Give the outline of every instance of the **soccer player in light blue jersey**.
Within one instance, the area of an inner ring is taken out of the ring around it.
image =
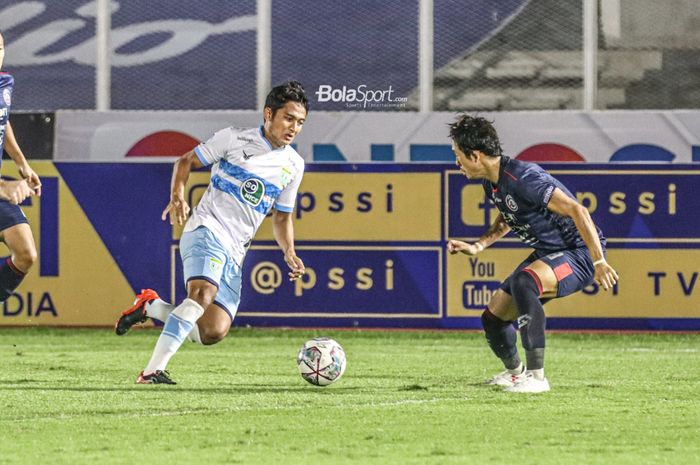
[[[171,224],[186,225],[180,241],[180,249],[188,297],[178,306],[162,301],[154,290],[146,289],[138,295],[133,306],[121,314],[115,329],[118,335],[124,334],[135,324],[151,318],[166,322],[150,360],[137,379],[138,384],[174,384],[166,371],[167,363],[186,339],[205,345],[215,344],[226,336],[234,319],[240,300],[242,262],[254,235],[267,214],[271,212],[274,237],[284,254],[284,259],[290,269],[289,278],[294,281],[305,273],[304,263],[295,253],[292,217],[297,191],[304,172],[304,160],[290,145],[301,130],[308,113],[308,99],[300,83],[293,81],[273,88],[267,97],[263,112],[264,122],[261,127],[245,128],[230,127],[216,132],[211,138],[177,159],[173,172],[170,201],[163,212],[163,219],[169,216]],[[210,185],[190,216],[190,207],[185,200],[185,185],[192,170],[212,165]]]
[[[482,316],[482,323],[490,348],[503,362],[506,370],[486,382],[505,387],[506,391],[530,393],[550,391],[549,383],[544,373],[545,328],[546,322],[543,304],[552,299],[566,296],[579,291],[595,281],[606,291],[618,281],[618,274],[607,262],[605,256],[606,241],[600,229],[596,227],[587,209],[581,205],[564,185],[537,165],[503,156],[497,132],[491,123],[483,118],[462,115],[449,128],[457,164],[464,175],[471,179],[481,179],[486,196],[493,201],[499,213],[487,232],[474,243],[450,240],[447,245],[448,252],[477,255],[511,230],[534,250],[502,284],[492,297]],[[517,321],[526,357],[526,366],[520,361],[516,344],[517,335],[513,324]]]
[[[11,108],[14,79],[10,74],[0,72],[0,157],[4,148],[10,157],[15,162],[22,180],[0,180],[0,240],[6,244],[11,254],[9,257],[0,258],[0,302],[5,301],[14,291],[18,287],[37,258],[36,248],[32,232],[25,215],[19,206],[27,197],[34,195],[41,195],[41,180],[29,165],[15,137],[9,118]],[[5,53],[3,37],[0,33],[0,70],[2,67]]]

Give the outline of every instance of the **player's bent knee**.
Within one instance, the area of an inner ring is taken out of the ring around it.
[[[511,284],[511,294],[514,296],[520,295],[524,293],[532,293],[539,297],[541,294],[541,289],[536,277],[535,277],[530,273],[523,270],[514,275]]]
[[[500,330],[504,326],[511,324],[511,322],[502,320],[497,316],[488,308],[481,314],[481,320],[483,329],[488,333],[494,330]]]
[[[511,295],[502,289],[498,289],[492,296],[487,306],[488,310],[495,316],[501,320],[506,321],[514,321],[518,316],[516,308]]]
[[[199,328],[200,333],[200,337],[203,345],[212,345],[217,343],[224,339],[228,332],[229,328],[218,325],[207,325]]]
[[[188,297],[198,303],[204,308],[206,308],[213,303],[213,302],[218,290],[216,286],[206,281],[200,280],[196,280],[188,282]]]
[[[30,248],[32,249],[25,249],[18,251],[14,254],[13,261],[16,267],[26,273],[36,262],[38,258],[37,254],[36,249]]]

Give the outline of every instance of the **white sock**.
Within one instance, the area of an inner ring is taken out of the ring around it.
[[[193,328],[187,336],[187,339],[192,342],[197,343],[201,345],[203,344],[202,342],[200,333],[199,328],[197,324],[196,325],[195,323]]]
[[[146,314],[149,318],[165,322],[174,309],[176,308],[175,305],[171,304],[160,299],[156,299],[146,305]]]
[[[144,374],[150,374],[156,371],[165,369],[169,361],[180,347],[187,336],[194,329],[196,322],[204,313],[204,309],[195,301],[188,298],[183,301],[180,305],[173,310],[166,320],[164,328],[157,342],[150,360],[144,370]]]
[[[161,299],[156,299],[146,305],[146,314],[149,318],[165,322],[170,314],[171,314],[176,307],[172,304],[164,301]],[[191,332],[187,335],[187,339],[198,344],[202,344],[202,342],[197,324],[195,324]]]
[[[545,378],[544,373],[544,369],[542,368],[543,369],[527,370],[531,373],[532,373],[534,378],[538,380],[544,380]]]
[[[508,369],[508,372],[513,375],[518,375],[522,374],[525,370],[525,368],[522,362],[521,362],[518,367],[517,367],[514,369]]]

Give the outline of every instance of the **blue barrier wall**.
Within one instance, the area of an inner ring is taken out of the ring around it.
[[[469,181],[451,165],[373,164],[309,165],[298,196],[295,225],[298,252],[309,272],[299,281],[288,283],[282,253],[276,248],[268,221],[263,224],[245,262],[241,305],[236,325],[452,328],[480,328],[479,315],[498,285],[529,252],[516,237],[507,236],[475,258],[445,253],[447,238],[474,240],[485,230],[494,215],[480,185]],[[157,290],[165,300],[178,301],[185,297],[177,246],[181,230],[159,219],[168,200],[171,165],[160,163],[35,163],[44,181],[44,195],[23,205],[38,242],[40,259],[16,294],[3,304],[0,325],[111,325],[117,314],[131,303],[134,291],[147,287]],[[609,262],[621,273],[620,283],[607,293],[593,286],[573,296],[551,302],[546,306],[550,328],[643,329],[700,330],[700,268],[700,240],[697,236],[700,170],[692,165],[566,165],[546,165],[547,169],[564,182],[592,212],[593,217],[609,239]],[[194,205],[207,187],[209,172],[194,172],[188,185],[188,198]]]

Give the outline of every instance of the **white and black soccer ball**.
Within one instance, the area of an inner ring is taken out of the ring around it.
[[[320,386],[326,386],[338,380],[344,374],[346,367],[346,356],[344,350],[335,340],[324,337],[319,337],[307,341],[301,348],[298,354],[297,359],[298,368],[301,375],[305,380],[312,384]]]

